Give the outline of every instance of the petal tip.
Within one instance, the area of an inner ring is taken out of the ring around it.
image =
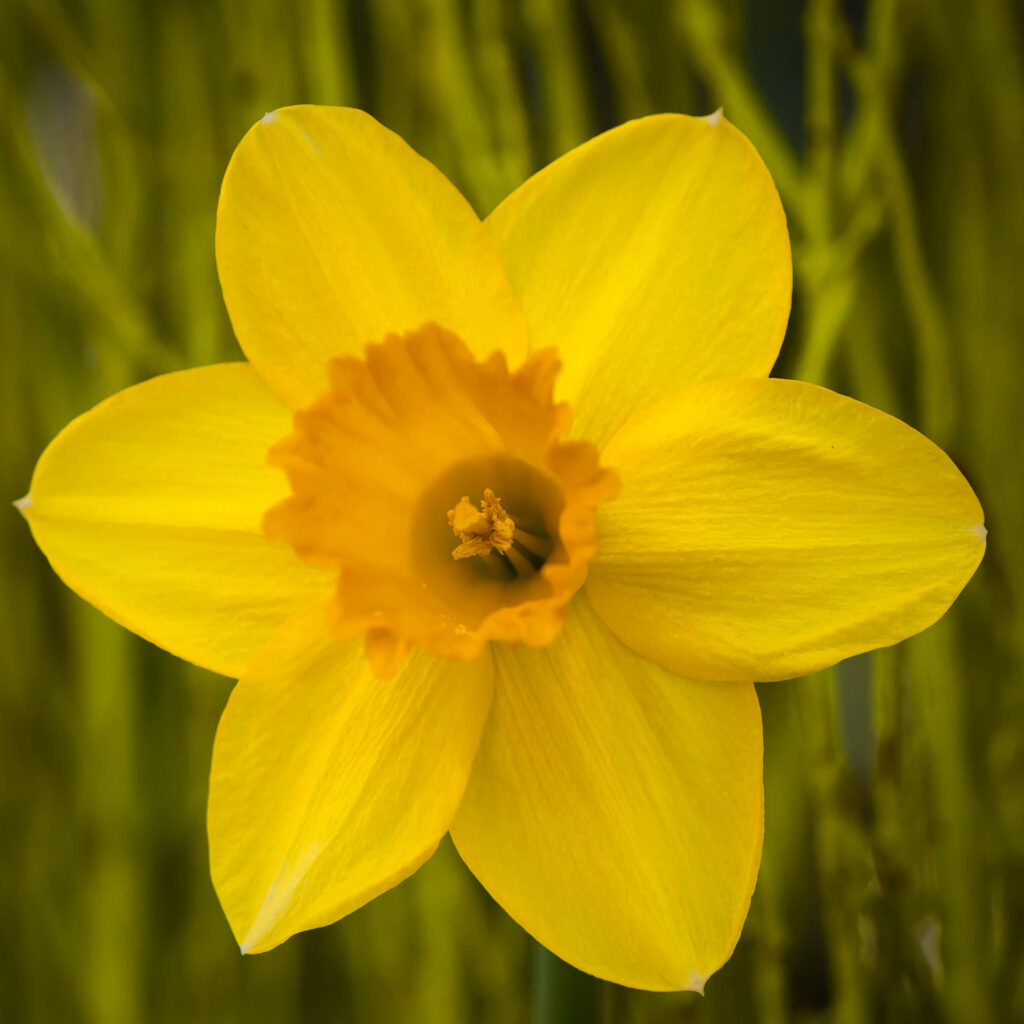
[[[242,939],[238,942],[240,953],[244,956],[265,952],[273,948],[284,940],[268,941],[270,929],[266,926],[260,927],[261,922],[257,921],[248,931]]]
[[[704,997],[706,983],[710,975],[703,975],[694,968],[691,971],[684,990],[692,991]]]
[[[260,121],[261,124],[267,125],[275,123],[279,118],[279,114],[277,110],[265,112]]]
[[[27,516],[29,511],[33,506],[33,500],[30,493],[13,502],[13,506],[19,510],[23,515]]]
[[[987,534],[987,528],[981,523],[973,525],[969,528],[976,536],[980,542],[984,544],[986,542]]]
[[[724,109],[720,106],[713,112],[703,117],[703,118],[709,125],[716,126],[724,121]]]

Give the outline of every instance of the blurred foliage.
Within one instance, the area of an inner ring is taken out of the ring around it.
[[[797,273],[794,315],[778,374],[823,382],[905,418],[945,447],[972,481],[987,511],[991,545],[981,569],[949,616],[920,637],[808,680],[760,687],[766,727],[767,842],[758,888],[738,952],[700,996],[642,994],[600,985],[603,1020],[637,1022],[1001,1022],[1024,1019],[1024,354],[1024,189],[1024,23],[1016,0],[807,1],[609,0],[1,0],[0,7],[0,413],[3,443],[0,491],[12,499],[25,492],[35,458],[64,422],[125,384],[177,367],[238,358],[215,278],[213,228],[220,177],[235,143],[264,111],[293,102],[348,103],[368,109],[441,167],[485,213],[534,170],[600,129],[662,109],[703,114],[719,106],[756,144],[774,174],[790,219]],[[0,819],[2,826],[0,1020],[46,1024],[526,1021],[532,1017],[531,979],[547,970],[524,935],[483,894],[447,843],[416,877],[341,923],[254,958],[239,957],[207,876],[204,822],[205,782],[215,723],[231,683],[174,660],[113,625],[60,586],[13,511],[0,519]]]

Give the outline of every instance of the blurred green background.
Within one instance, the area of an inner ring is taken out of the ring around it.
[[[70,418],[122,386],[165,370],[237,357],[213,265],[213,226],[220,179],[235,143],[266,110],[297,101],[364,106],[443,169],[484,214],[534,170],[599,130],[648,111],[708,112],[719,106],[755,142],[776,178],[790,220],[797,272],[793,319],[777,374],[822,382],[903,417],[946,448],[972,482],[986,509],[991,541],[984,564],[948,617],[920,637],[808,680],[760,686],[766,729],[767,837],[758,891],[737,953],[700,996],[639,994],[601,984],[593,1020],[635,1022],[999,1022],[1024,1020],[1024,347],[1024,12],[1015,0],[650,1],[606,0],[0,0],[0,495],[21,496],[41,448]],[[167,656],[111,624],[59,585],[13,509],[0,517],[0,1021],[51,1024],[529,1021],[548,963],[481,891],[447,843],[416,877],[341,923],[255,958],[239,956],[207,876],[204,790],[215,723],[232,684]]]

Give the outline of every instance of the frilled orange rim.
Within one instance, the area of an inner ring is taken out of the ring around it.
[[[330,626],[341,637],[365,633],[367,657],[379,677],[392,674],[416,644],[443,658],[475,658],[489,640],[545,646],[560,633],[566,604],[583,583],[597,544],[596,509],[618,493],[618,474],[600,465],[596,448],[585,441],[562,441],[570,423],[570,408],[552,397],[560,364],[554,348],[535,353],[513,372],[500,351],[478,362],[455,334],[431,322],[413,331],[367,345],[364,358],[340,357],[328,362],[329,390],[294,417],[294,431],[269,450],[268,459],[287,473],[293,494],[265,514],[262,528],[268,537],[288,542],[303,559],[339,570]]]

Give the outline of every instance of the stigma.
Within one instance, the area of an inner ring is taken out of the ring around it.
[[[492,550],[502,554],[507,553],[514,543],[515,527],[513,520],[504,510],[499,499],[490,488],[485,488],[479,509],[470,502],[468,496],[463,496],[456,506],[447,512],[447,520],[455,535],[461,542],[452,552],[452,558],[458,560],[478,555],[483,556],[489,555]]]

